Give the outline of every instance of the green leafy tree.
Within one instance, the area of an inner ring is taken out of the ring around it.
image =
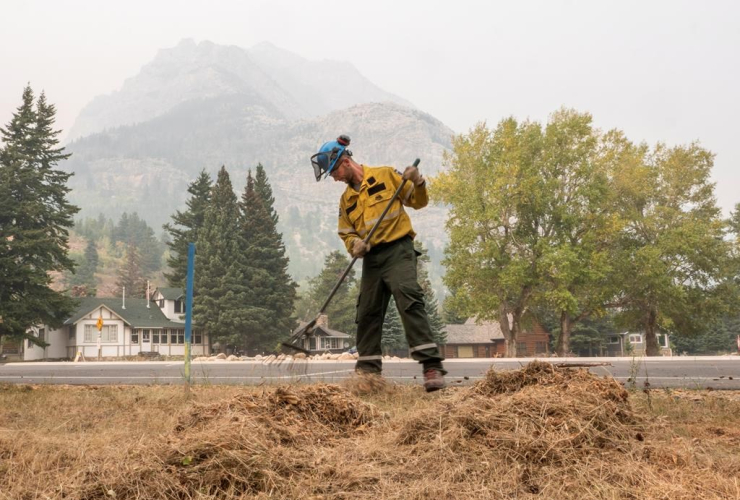
[[[433,198],[450,206],[446,227],[451,240],[445,251],[445,284],[456,293],[447,300],[452,300],[454,309],[468,316],[475,316],[480,320],[498,320],[505,339],[507,356],[515,358],[522,317],[531,303],[540,279],[537,269],[542,256],[540,220],[536,217],[544,196],[540,168],[542,133],[539,125],[527,122],[520,124],[511,118],[502,121],[493,132],[481,123],[468,133],[454,138],[450,169],[438,176],[431,193]],[[511,328],[507,314],[512,316]]]
[[[206,209],[209,203],[212,180],[210,175],[203,169],[198,178],[187,187],[191,197],[186,202],[187,209],[183,211],[176,211],[172,218],[172,223],[167,223],[162,226],[171,240],[166,243],[170,251],[167,261],[169,272],[164,274],[170,286],[184,288],[186,284],[188,244],[192,242],[197,242],[199,230],[203,227]]]
[[[731,245],[724,237],[725,224],[715,203],[713,184],[710,179],[713,154],[696,144],[669,148],[661,143],[651,150],[645,145],[635,146],[616,133],[612,140],[619,150],[620,168],[614,171],[615,190],[621,201],[619,206],[625,225],[618,243],[619,256],[614,260],[618,267],[621,290],[614,304],[620,308],[622,323],[628,327],[643,331],[646,339],[646,354],[652,356],[660,354],[655,333],[666,331],[679,335],[692,336],[703,331],[726,311],[727,298],[733,295],[733,285],[726,275]]]
[[[252,290],[255,310],[264,311],[265,317],[259,319],[261,326],[258,330],[250,333],[249,338],[253,340],[251,347],[270,347],[289,334],[295,328],[295,319],[292,317],[296,295],[296,285],[287,272],[289,262],[281,236],[277,229],[278,217],[273,207],[274,201],[272,191],[262,165],[257,165],[254,179],[250,170],[247,177],[247,182],[240,203],[242,236],[244,245],[241,257],[245,267],[244,275],[248,285]]]
[[[555,350],[561,357],[571,351],[570,342],[571,331],[577,323],[595,314],[604,314],[604,306],[614,293],[613,269],[611,265],[611,249],[619,229],[618,219],[615,215],[609,187],[609,168],[619,168],[611,164],[613,157],[609,145],[593,127],[591,115],[563,109],[553,114],[546,127],[542,145],[540,166],[541,186],[535,214],[540,233],[541,262],[537,265],[542,278],[535,298],[556,313],[559,319],[559,333]]]
[[[26,336],[26,329],[37,324],[46,324],[53,328],[59,327],[74,309],[76,302],[73,298],[51,288],[52,280],[51,273],[74,270],[74,263],[68,254],[69,229],[73,226],[73,216],[79,209],[67,201],[69,174],[57,169],[56,165],[70,157],[58,143],[59,130],[54,129],[55,107],[48,103],[43,92],[34,104],[33,90],[29,86],[24,89],[21,104],[5,128],[0,128],[3,146],[0,150],[0,277],[0,345],[4,336],[28,339],[38,344],[36,336]]]
[[[328,254],[324,260],[324,267],[318,276],[310,280],[307,298],[308,307],[303,310],[309,314],[302,318],[307,321],[313,319],[325,301],[344,270],[349,264],[349,260],[344,252],[336,250]],[[357,298],[359,293],[354,268],[348,274],[344,282],[339,288],[326,310],[330,328],[354,336],[356,332],[356,310]]]
[[[209,204],[206,209],[203,226],[198,235],[196,264],[195,269],[195,293],[193,312],[194,321],[210,335],[213,341],[231,345],[242,346],[248,343],[248,332],[254,332],[264,326],[258,319],[265,317],[265,311],[252,305],[256,302],[244,274],[244,268],[240,254],[245,246],[240,229],[238,204],[228,172],[223,166],[211,191]]]

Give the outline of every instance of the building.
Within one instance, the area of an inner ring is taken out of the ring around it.
[[[183,356],[185,352],[185,330],[184,319],[185,307],[183,290],[176,288],[164,288],[155,290],[152,301],[144,299],[100,298],[82,298],[77,309],[58,330],[44,325],[31,328],[28,333],[47,343],[47,347],[40,347],[28,339],[19,346],[18,357],[23,360],[72,359],[79,355],[89,359],[97,359],[99,352],[102,358],[132,356],[148,353],[156,353],[166,356]],[[208,335],[197,328],[193,327],[190,352],[194,355],[209,355],[210,351]],[[98,330],[99,320],[102,326]]]
[[[345,333],[328,328],[328,315],[320,315],[312,332],[306,337],[302,338],[302,347],[307,350],[312,354],[323,353],[327,352],[332,353],[340,353],[344,352],[351,347],[352,337]],[[298,332],[308,324],[302,321],[294,332],[294,334]]]
[[[606,351],[606,356],[641,356],[645,355],[646,348],[644,333],[623,332],[610,335],[607,340]],[[672,351],[670,344],[669,335],[664,333],[656,333],[656,335],[661,356],[672,356]]]
[[[504,337],[498,322],[485,321],[477,324],[475,318],[471,318],[461,325],[446,325],[447,341],[444,347],[444,354],[446,358],[480,358],[503,357],[506,352]],[[517,352],[518,357],[549,356],[549,335],[539,323],[535,321],[531,328],[521,332],[518,339]]]

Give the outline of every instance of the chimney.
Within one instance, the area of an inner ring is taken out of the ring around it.
[[[147,281],[146,296],[147,302],[146,306],[148,310],[150,307],[150,303],[149,305],[150,299],[150,283],[148,279]]]
[[[322,326],[320,327],[328,328],[328,315],[324,314],[320,314],[317,319],[316,324],[316,326]]]
[[[122,309],[126,310],[125,303],[125,286],[123,286],[122,289]]]

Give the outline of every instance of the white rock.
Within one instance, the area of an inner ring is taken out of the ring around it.
[[[226,354],[222,353],[220,353],[214,357],[217,359],[222,360],[227,359],[227,358]]]
[[[342,353],[338,359],[341,360],[353,360],[355,359],[352,353]]]
[[[253,358],[258,361],[263,359],[263,356],[259,354],[258,354]]]
[[[226,359],[229,361],[236,361],[240,359],[235,355],[231,354],[233,355],[229,355]]]
[[[307,359],[307,355],[304,353],[299,353],[295,355],[295,359]]]
[[[336,353],[335,354],[331,354],[329,357],[330,360],[338,360],[340,358],[340,354]]]

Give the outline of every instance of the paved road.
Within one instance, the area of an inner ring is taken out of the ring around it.
[[[670,358],[569,358],[549,359],[554,363],[609,363],[609,365],[588,368],[597,375],[610,375],[624,384],[634,380],[637,387],[642,388],[647,380],[652,388],[671,387],[724,389],[740,390],[740,357],[676,357]],[[83,385],[116,384],[183,384],[183,362],[40,362],[35,363],[11,363],[0,365],[0,383],[68,384]],[[255,361],[193,362],[191,371],[194,384],[271,384],[301,382],[338,382],[352,374],[354,363],[337,361],[301,362],[266,365]],[[515,360],[485,359],[447,360],[445,366],[449,370],[448,381],[455,384],[468,385],[481,378],[492,366],[499,370],[516,369],[533,360],[520,358]],[[389,361],[384,364],[384,376],[399,383],[421,383],[420,368],[415,361]]]

